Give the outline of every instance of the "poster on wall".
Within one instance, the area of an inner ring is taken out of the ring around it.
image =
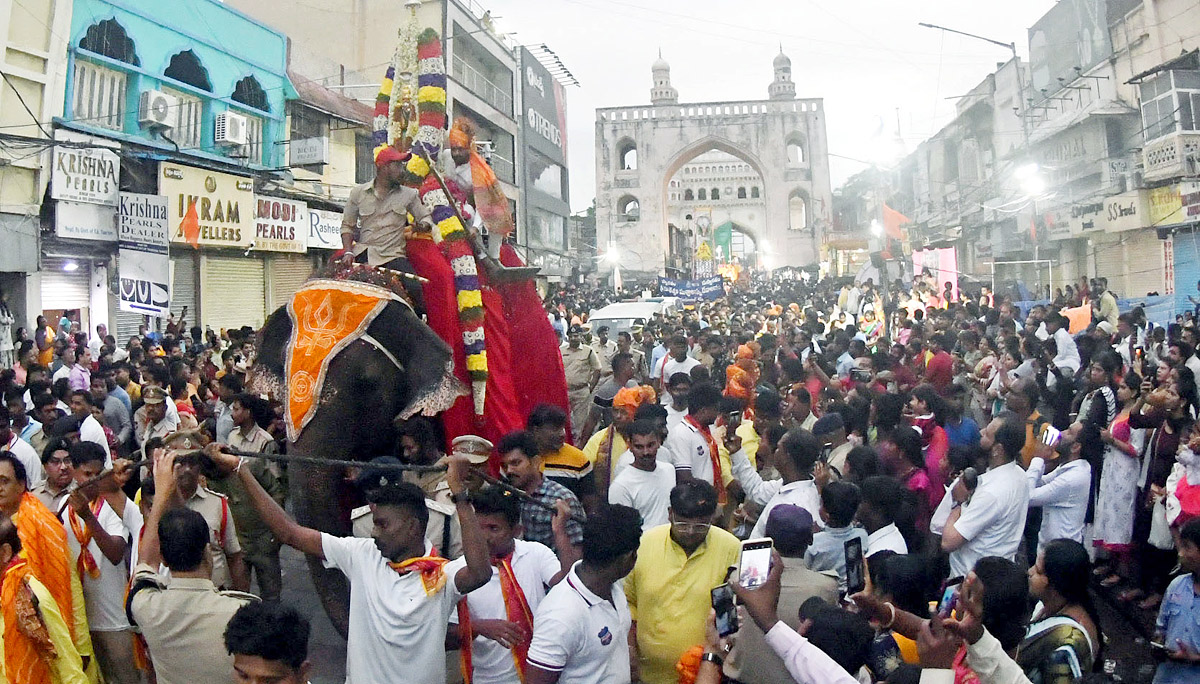
[[[119,307],[124,311],[163,318],[168,315],[170,300],[170,264],[168,251],[170,235],[168,200],[166,196],[121,192],[118,211]]]
[[[262,196],[256,196],[255,228],[251,246],[255,250],[279,252],[306,253],[308,244],[308,208],[305,202]]]

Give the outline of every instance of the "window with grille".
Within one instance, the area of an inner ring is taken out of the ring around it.
[[[203,102],[202,98],[179,91],[163,89],[178,100],[176,123],[174,130],[168,135],[182,150],[187,149],[193,150],[202,148]]]
[[[75,121],[86,124],[117,130],[122,130],[124,121],[127,78],[124,72],[104,67],[82,60],[76,60],[74,73],[72,114]]]
[[[264,123],[262,118],[247,115],[243,113],[247,121],[247,145],[240,147],[240,154],[244,156],[249,163],[258,164],[263,164],[263,133]]]

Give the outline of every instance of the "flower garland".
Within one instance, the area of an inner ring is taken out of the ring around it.
[[[455,211],[452,202],[430,171],[430,161],[436,160],[441,149],[446,127],[446,77],[440,37],[436,30],[427,27],[417,38],[417,130],[412,142],[412,153],[406,163],[403,183],[418,189],[435,225],[433,237],[447,256],[454,274],[457,304],[468,373],[471,380],[475,415],[481,419],[484,413],[488,369],[483,321],[484,316],[478,271],[473,249],[466,230]],[[382,126],[384,144],[388,144],[388,134],[394,109],[393,82],[397,60],[384,77],[376,107],[376,143]],[[379,117],[381,103],[384,114],[382,122]]]

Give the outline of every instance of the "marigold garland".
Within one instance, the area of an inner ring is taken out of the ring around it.
[[[446,129],[446,76],[440,36],[436,30],[427,27],[416,39],[417,87],[417,130],[412,142],[411,155],[405,165],[404,183],[419,190],[424,204],[430,211],[435,228],[432,235],[449,260],[454,275],[460,327],[465,350],[467,372],[471,380],[475,415],[481,418],[484,412],[488,369],[483,321],[484,315],[478,270],[469,236],[438,180],[430,174],[430,164],[440,153]],[[398,84],[394,83],[396,68],[404,57],[398,57],[389,68],[377,99],[375,129],[376,144],[394,144],[397,140],[389,135],[389,124],[395,124]]]

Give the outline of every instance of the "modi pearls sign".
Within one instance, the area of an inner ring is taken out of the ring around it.
[[[245,248],[253,241],[256,205],[252,179],[178,164],[164,162],[160,164],[159,191],[168,198],[171,243],[187,243],[181,225],[191,204],[195,204],[199,229],[199,244],[203,246]]]
[[[263,196],[256,196],[255,228],[252,243],[254,250],[301,253],[307,252],[309,227],[308,208],[306,203],[292,200]]]
[[[112,150],[101,148],[69,147],[54,147],[52,153],[51,198],[59,200],[116,207],[118,203],[120,164],[120,157]]]
[[[168,250],[170,235],[170,217],[168,198],[160,195],[150,195],[122,192],[119,197],[118,220],[118,239],[119,307],[124,311],[166,318],[169,310],[170,270]]]

